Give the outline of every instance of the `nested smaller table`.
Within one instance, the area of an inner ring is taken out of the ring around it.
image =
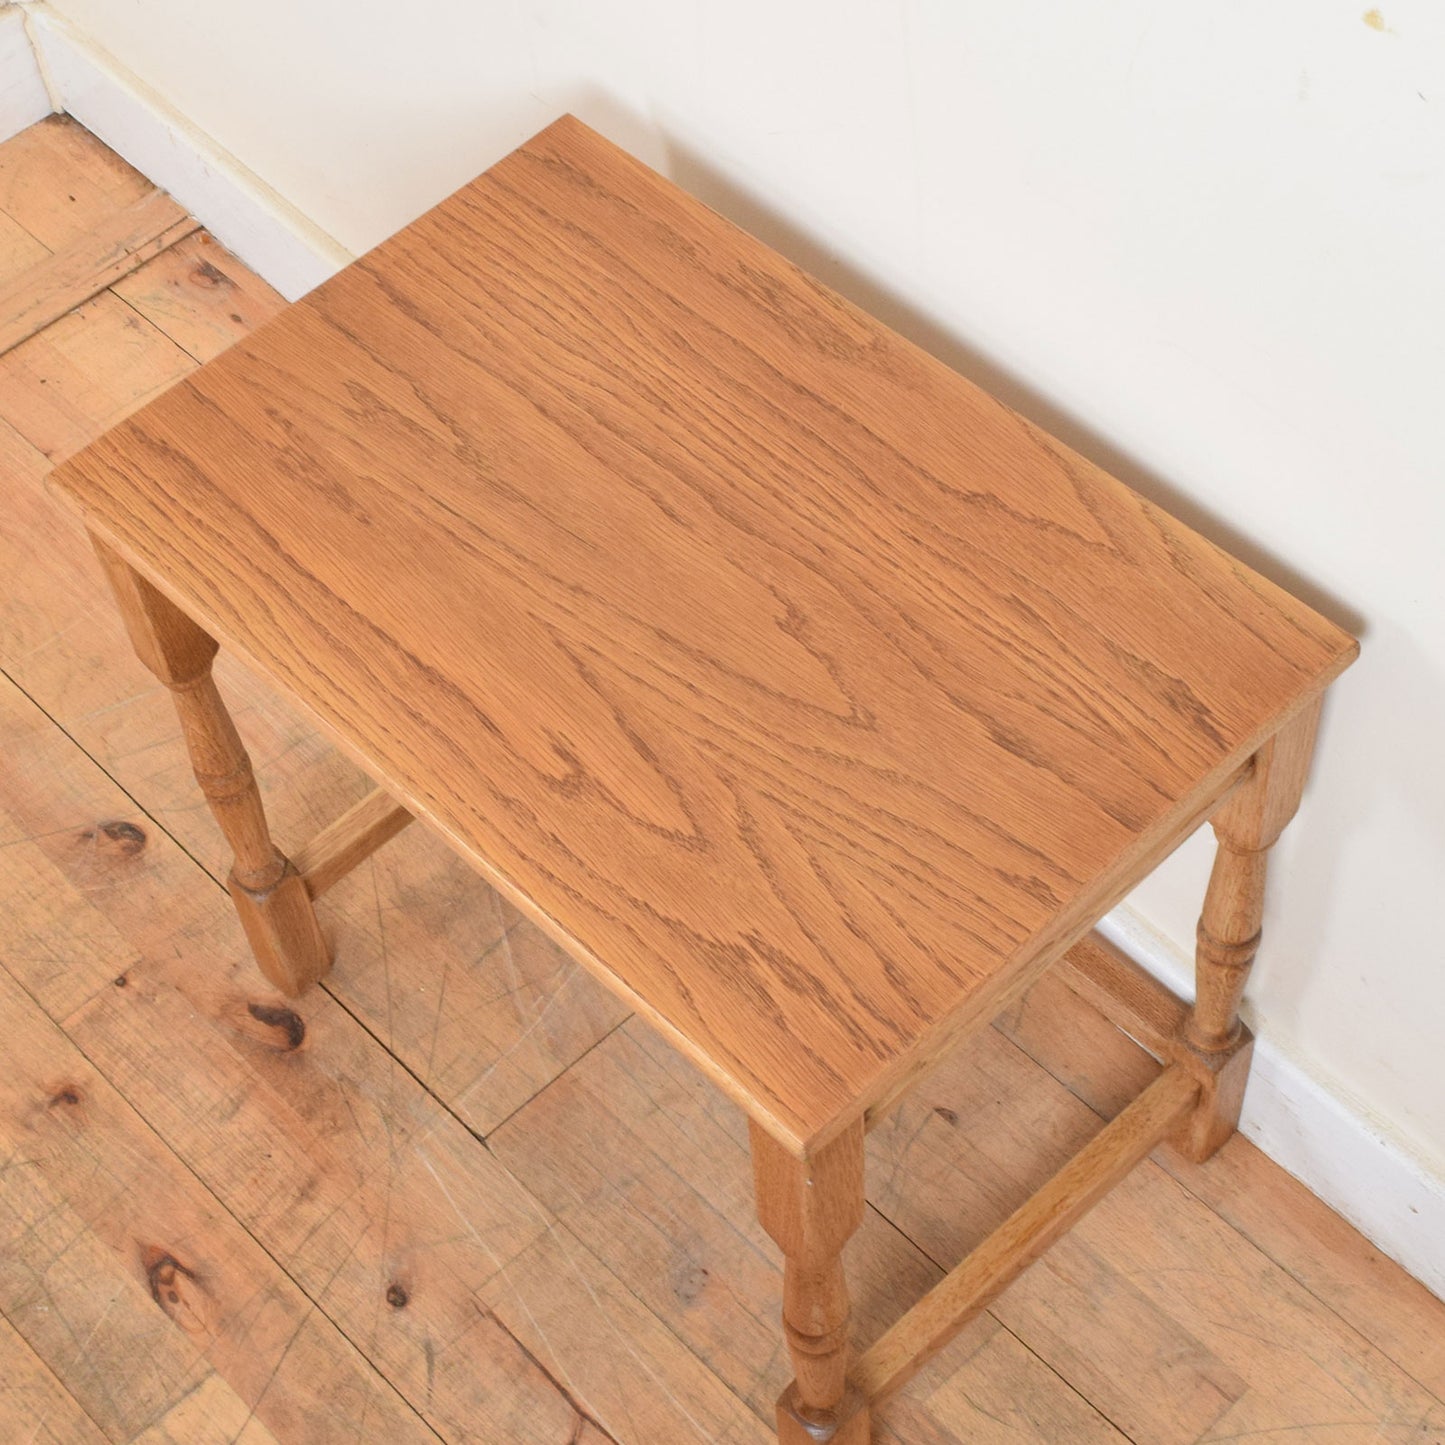
[[[716,1080],[750,1115],[760,1220],[785,1254],[784,1326],[797,1376],[778,1401],[781,1440],[860,1445],[871,1408],[1163,1138],[1202,1160],[1235,1128],[1251,1048],[1236,1009],[1259,937],[1266,853],[1297,808],[1323,691],[1357,651],[1343,632],[568,117],[79,454],[55,475],[83,510],[142,661],[173,691],[199,782],[236,854],[229,887],[262,971],[290,993],[320,978],[331,962],[312,901],[416,815]],[[1061,959],[1077,988],[1167,1063],[1161,1077],[869,1350],[850,1359],[842,1250],[864,1210],[864,1129],[952,1049]],[[288,858],[273,846],[249,764],[210,675],[219,642],[291,693],[377,781],[378,791]],[[1089,929],[1204,819],[1219,841],[1199,929],[1197,1003],[1185,1008]]]

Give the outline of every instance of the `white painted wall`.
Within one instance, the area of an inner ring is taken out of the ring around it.
[[[52,0],[52,7],[321,229],[355,252],[377,241],[568,108],[1362,635],[1364,657],[1337,689],[1300,825],[1283,842],[1251,1011],[1275,1051],[1411,1151],[1437,1181],[1445,1178],[1445,635],[1445,10],[1432,0],[1317,0],[1179,5],[1163,0],[729,0],[425,0],[410,6],[283,0],[214,7],[185,0]],[[1162,935],[1187,949],[1208,860],[1196,839],[1131,901]]]
[[[52,105],[27,35],[23,11],[9,4],[9,0],[0,0],[0,141],[7,139],[51,112]]]

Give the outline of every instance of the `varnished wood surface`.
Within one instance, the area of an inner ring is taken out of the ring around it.
[[[571,120],[566,119],[88,450],[57,475],[116,547],[305,705],[419,815],[431,819],[503,890],[652,1018],[790,1148],[819,1142],[919,1065],[962,1020],[975,1021],[1117,894],[1281,717],[1348,663],[1354,642]]]
[[[399,833],[412,821],[411,815],[380,789],[375,789],[296,852],[294,863],[313,899],[320,896],[354,869],[358,864]]]
[[[281,301],[204,237],[169,250],[118,287],[132,306],[92,303],[21,346],[0,364],[0,459],[9,505],[0,518],[0,666],[23,690],[0,689],[0,977],[1,1032],[9,1042],[0,1113],[0,1311],[25,1343],[0,1333],[0,1439],[86,1441],[85,1413],[107,1439],[284,1441],[480,1440],[492,1445],[767,1441],[785,1364],[777,1329],[782,1270],[754,1214],[745,1120],[706,1080],[496,896],[424,825],[409,829],[327,893],[323,906],[347,964],[293,1005],[264,984],[221,889],[231,852],[196,792],[168,696],[132,657],[80,527],[44,486],[45,452],[67,453]],[[1329,1445],[1445,1440],[1445,1308],[1241,1137],[1201,1169],[1163,1149],[877,1414],[878,1445],[1328,1440]],[[868,1140],[870,1207],[847,1252],[858,1344],[867,1345],[1146,1084],[1158,1067],[1050,974],[1001,1024],[954,1053]],[[222,654],[217,666],[283,845],[293,847],[366,795],[369,784],[285,699]],[[6,206],[45,235],[68,234],[108,196],[123,208],[145,183],[71,123],[49,122],[0,148],[0,242],[33,259]],[[140,1239],[182,1264],[176,1302],[151,1289]],[[514,1179],[542,1235],[513,1255]],[[462,1222],[509,1262],[489,1281],[487,1251]]]
[[[820,1436],[839,1445],[868,1445],[871,1432],[866,1398],[848,1388],[851,1333],[851,1305],[842,1256],[845,1245],[862,1223],[866,1213],[863,1122],[859,1121],[805,1161],[792,1157],[757,1124],[751,1129],[751,1149],[758,1219],[784,1258],[782,1326],[796,1376],[776,1403],[779,1445],[806,1445]]]

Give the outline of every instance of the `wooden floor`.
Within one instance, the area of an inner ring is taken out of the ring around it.
[[[78,528],[45,490],[49,466],[278,310],[280,299],[209,238],[149,209],[160,253],[37,331],[48,315],[133,265],[116,252],[150,186],[74,124],[52,118],[0,147],[0,334],[26,337],[0,357],[0,1039],[0,1442],[450,1441],[657,1445],[770,1441],[771,1401],[787,1373],[777,1326],[781,1273],[752,1215],[744,1120],[730,1104],[417,826],[327,895],[339,964],[323,989],[287,1004],[255,972],[219,881],[229,861],[188,771],[167,695],[131,657]],[[879,1438],[897,1445],[997,1442],[1445,1442],[1445,1307],[1239,1137],[1203,1169],[1163,1153],[1145,1164],[884,1411]],[[1154,1065],[1057,983],[1047,979],[1022,1006],[954,1058],[870,1138],[871,1211],[850,1252],[862,1337],[873,1337],[1146,1081]],[[218,671],[258,770],[282,846],[313,834],[368,787],[284,702],[228,660]]]

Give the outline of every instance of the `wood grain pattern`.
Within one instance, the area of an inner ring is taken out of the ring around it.
[[[36,1445],[104,1445],[106,1437],[52,1371],[38,1358],[23,1338],[5,1318],[0,1315],[0,1438]]]
[[[14,277],[45,258],[49,253],[46,248],[12,218],[0,210],[0,282],[8,282]]]
[[[214,1376],[210,1376],[153,1425],[134,1438],[130,1445],[284,1445],[249,1408]]]
[[[144,263],[195,231],[199,225],[164,192],[155,191],[63,248],[9,279],[0,289],[0,354],[12,348],[88,299],[140,268]]]
[[[285,308],[284,298],[242,264],[204,230],[167,249],[138,270],[113,285],[111,290],[199,362],[207,361]]]
[[[104,146],[68,116],[57,114],[32,125],[0,146],[0,210],[50,252],[57,251],[156,189],[152,183],[115,153]]]
[[[488,1143],[507,1168],[639,1297],[723,1382],[762,1418],[771,1418],[785,1370],[778,1326],[782,1305],[781,1263],[777,1249],[755,1219],[746,1118],[647,1025],[636,1018],[610,1036],[490,1137]],[[871,1208],[845,1251],[856,1338],[863,1344],[875,1338],[943,1273]]]
[[[87,1059],[106,1075],[219,1201],[256,1257],[275,1262],[317,1324],[338,1328],[445,1439],[488,1445],[496,1438],[546,1445],[577,1427],[577,1411],[493,1316],[478,1312],[477,1291],[548,1227],[545,1215],[466,1132],[320,990],[295,1010],[264,985],[250,965],[231,909],[213,882],[196,890],[194,866],[159,829],[135,859],[114,852],[100,869],[75,842],[74,818],[123,818],[126,800],[93,764],[9,687],[0,684],[0,827],[30,843],[8,850],[1,880],[6,962]],[[245,1295],[228,1295],[217,1311],[217,1331],[245,1335]],[[348,1385],[340,1438],[356,1439],[367,1408],[364,1394]],[[200,1232],[165,1215],[152,1237],[185,1243]],[[259,1328],[251,1351],[237,1354],[263,1383],[269,1368]],[[73,920],[60,962],[45,947],[57,916]],[[123,1356],[101,1359],[97,1389],[123,1372]],[[387,1291],[399,1283],[405,1306],[389,1304]],[[131,1216],[110,1209],[117,1230]]]
[[[1001,1328],[929,1397],[930,1415],[948,1421],[952,1429],[947,1441],[978,1445],[1123,1445],[1127,1438],[1014,1336]],[[883,1434],[878,1445],[933,1445],[933,1437],[925,1438],[909,1429]],[[895,1397],[884,1418],[889,1425],[902,1411],[902,1401]]]
[[[81,306],[18,347],[0,356],[0,390],[11,425],[52,463],[72,453],[98,433],[169,388],[195,367],[189,356],[108,291]]]
[[[85,1411],[111,1440],[128,1441],[202,1391],[214,1415],[233,1418],[235,1434],[251,1415],[285,1439],[304,1438],[333,1445],[355,1439],[367,1420],[391,1439],[417,1445],[436,1439],[391,1387],[227,1212],[2,967],[0,1013],[6,1024],[6,1068],[0,1076],[0,1146],[8,1163],[0,1200],[0,1305],[52,1371],[60,1372]],[[11,962],[20,943],[8,896],[0,940]],[[93,940],[106,948],[113,969],[118,938]]]
[[[115,547],[298,698],[407,805],[439,826],[493,881],[660,1025],[789,1148],[822,1143],[925,1055],[1057,953],[1293,708],[1349,662],[1354,642],[571,120],[557,125],[93,447],[58,475]]]
[[[328,981],[342,1002],[473,1129],[487,1133],[628,1014],[622,1002],[475,877],[474,870],[428,828],[413,828],[332,889],[325,913],[347,966]],[[222,884],[231,865],[231,852],[207,809],[197,805],[196,788],[168,694],[149,682],[133,656],[81,525],[45,483],[46,458],[0,420],[0,459],[7,481],[8,518],[0,530],[0,568],[13,584],[0,592],[0,630],[6,671],[99,761]],[[215,673],[257,769],[274,833],[285,842],[307,838],[364,796],[370,781],[315,733],[315,727],[261,680],[223,652]],[[50,385],[4,391],[3,410],[23,422],[33,401],[54,409],[58,400],[94,436],[123,398],[117,358],[134,353],[134,335],[117,308],[88,314],[87,373],[51,374]],[[50,331],[12,352],[4,361],[23,363],[27,352],[49,350]],[[144,367],[128,373],[139,391],[151,385]],[[97,394],[91,380],[98,374],[114,381]]]

